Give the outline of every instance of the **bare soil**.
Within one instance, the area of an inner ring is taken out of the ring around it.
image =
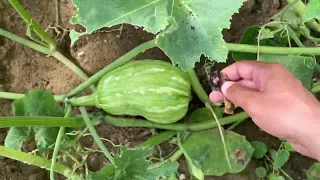
[[[0,91],[25,93],[32,89],[40,88],[51,91],[55,94],[63,94],[68,92],[79,84],[81,81],[77,76],[62,64],[52,57],[48,57],[40,53],[4,38],[0,36]],[[67,36],[61,41],[60,49],[63,54],[74,61],[78,65],[87,73],[91,75],[98,71],[119,57],[135,47],[153,38],[154,36],[129,25],[124,25],[123,30],[119,31],[117,27],[98,32],[86,37],[81,38],[73,47],[70,47],[70,41]],[[232,22],[231,29],[224,32],[226,42],[238,42],[239,38],[247,26],[266,23],[269,18],[283,7],[284,3],[279,0],[249,0],[241,9],[239,13],[234,15]],[[39,168],[28,165],[6,158],[0,157],[0,179],[9,180],[42,180],[49,179],[48,172]],[[96,127],[101,137],[109,139],[116,144],[124,144],[129,143],[133,146],[141,143],[151,136],[151,131],[143,128],[116,128],[105,125],[101,125]],[[47,28],[55,19],[55,1],[51,0],[20,0],[25,8],[31,15],[43,28]],[[22,37],[26,37],[26,26],[24,22],[10,5],[0,0],[0,27]],[[279,144],[278,140],[261,131],[249,120],[236,127],[236,131],[246,136],[250,141],[255,140],[261,140],[267,143],[271,147],[276,148]],[[310,167],[313,161],[294,152],[284,169],[290,175],[295,179],[301,179],[305,178],[305,170]],[[70,17],[74,14],[75,10],[70,0],[61,0],[60,9],[61,20],[60,25],[66,29],[73,28],[69,23]],[[254,173],[254,168],[264,162],[253,161],[243,173],[232,175],[228,175],[221,177],[209,177],[206,179],[257,179]],[[136,59],[152,59],[169,60],[163,52],[156,47],[139,55]],[[103,166],[103,155],[97,153],[89,157],[88,163],[91,170],[95,171],[99,169]],[[12,115],[11,105],[11,101],[4,100],[0,100],[1,107],[0,112],[0,116],[7,116]],[[95,146],[91,137],[85,137],[82,141],[83,145],[87,147]],[[181,163],[180,172],[187,175],[188,170],[183,159],[180,159]],[[7,129],[0,129],[0,143],[3,144]],[[162,147],[167,151],[174,147],[169,144]],[[111,148],[110,144],[106,143],[107,147]],[[54,33],[50,29],[49,33]],[[232,62],[231,57],[228,62]]]

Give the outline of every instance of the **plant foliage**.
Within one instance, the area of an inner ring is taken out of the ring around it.
[[[104,168],[96,173],[91,173],[90,180],[110,179],[111,180],[157,180],[161,178],[165,178],[176,172],[179,165],[177,162],[173,162],[167,161],[161,163],[157,165],[152,164],[151,161],[147,160],[147,157],[151,156],[154,148],[148,147],[141,147],[135,148],[121,147],[121,152],[119,156],[115,158],[115,171],[112,176],[107,177],[108,173],[110,176],[110,168]]]
[[[254,149],[253,156],[254,158],[259,159],[263,158],[266,153],[267,153],[268,149],[266,144],[260,141],[255,141],[251,142],[251,144],[252,145]]]
[[[72,0],[77,9],[77,13],[71,20],[71,24],[82,24],[87,30],[81,33],[72,30],[70,36],[73,43],[82,35],[89,34],[104,27],[111,27],[118,24],[127,23],[142,27],[147,31],[153,33],[158,33],[157,42],[157,46],[161,48],[171,59],[174,63],[179,65],[182,69],[186,70],[194,67],[195,62],[197,62],[202,54],[206,55],[210,60],[214,60],[218,62],[226,62],[228,51],[225,41],[223,39],[222,30],[230,27],[230,20],[232,15],[241,7],[245,0],[217,0],[213,1],[203,0],[138,0],[132,1],[120,0],[116,1],[112,0],[87,0],[83,1],[77,0]]]
[[[12,104],[15,117],[16,116],[45,116],[62,117],[64,114],[60,108],[55,101],[53,96],[50,92],[42,90],[33,90],[28,93],[22,98],[15,101]],[[32,137],[34,138],[38,149],[40,153],[46,151],[47,148],[53,144],[54,144],[59,128],[55,127],[11,127],[5,140],[5,146],[16,150],[20,150],[23,143],[27,140]]]

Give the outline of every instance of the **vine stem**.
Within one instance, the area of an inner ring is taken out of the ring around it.
[[[98,81],[108,72],[124,64],[129,61],[136,56],[142,52],[143,52],[146,50],[156,47],[156,39],[153,39],[138,46],[119,58],[92,76],[86,81],[82,83],[71,91],[68,95],[69,96],[73,96],[77,94]]]
[[[56,140],[54,149],[51,161],[50,175],[50,179],[52,180],[56,179],[54,177],[54,170],[56,165],[56,161],[59,151],[62,139],[65,133],[65,128],[67,127],[60,127]],[[67,118],[71,116],[72,108],[72,107],[69,103],[66,108],[66,112],[64,117]]]
[[[116,117],[108,115],[106,115],[102,121],[103,121],[108,124],[111,125],[119,127],[143,127],[150,128],[163,129],[179,131],[199,131],[207,129],[216,128],[218,124],[214,121],[206,121],[199,123],[183,123],[163,124],[159,124],[144,120],[140,120],[124,118]],[[246,113],[242,112],[232,116],[225,117],[220,119],[220,125],[225,125],[237,122],[242,120],[248,118],[248,115]]]
[[[287,0],[288,4],[292,4],[295,3],[295,9],[298,15],[302,18],[304,17],[305,4],[300,0],[297,2],[294,1],[296,0]],[[308,22],[307,21],[306,25],[315,31],[320,32],[320,25],[314,20],[312,20]]]
[[[210,100],[207,94],[203,88],[194,70],[192,69],[191,69],[187,71],[187,73],[190,79],[193,89],[199,98],[204,104],[209,103],[210,103]]]
[[[153,136],[138,146],[142,147],[149,146],[154,146],[162,143],[166,141],[176,135],[178,133],[175,131],[166,131],[162,132],[155,136]]]
[[[281,47],[265,46],[261,46],[259,47],[254,45],[238,44],[231,43],[227,43],[227,49],[230,51],[237,52],[256,53],[259,51],[260,53],[271,54],[280,54],[285,55],[289,54],[302,55],[320,55],[320,48],[318,47],[307,47],[303,48],[297,47]]]
[[[20,43],[21,44],[30,48],[38,51],[45,54],[49,54],[53,51],[52,50],[39,44],[20,37],[5,30],[0,28],[0,36],[2,36],[12,40]]]
[[[50,48],[51,51],[55,51],[56,49],[56,44],[54,40],[42,29],[38,23],[32,20],[31,16],[27,13],[23,7],[19,2],[18,0],[8,0],[15,9],[27,24],[28,26],[32,26],[31,27],[34,31],[41,39],[47,43]]]
[[[48,170],[50,170],[51,166],[51,161],[45,158],[33,155],[33,154],[10,149],[6,147],[0,145],[0,156],[6,157],[12,159],[28,164],[40,167],[41,168]],[[54,169],[55,172],[64,176],[71,179],[73,178],[76,179],[81,179],[81,176],[78,174],[71,174],[72,170],[67,166],[57,163]]]
[[[113,158],[107,149],[104,145],[102,141],[100,140],[99,136],[96,131],[93,125],[92,125],[86,110],[85,107],[79,107],[79,109],[84,120],[91,134],[95,141],[106,157],[107,157],[111,164],[115,166],[114,160]]]
[[[149,121],[145,120],[141,120],[126,118],[117,117],[109,115],[104,116],[94,116],[91,122],[93,125],[97,125],[103,123],[119,127],[140,127],[151,128],[164,129],[178,131],[199,131],[218,127],[215,121],[207,121],[199,123],[183,123],[163,124],[159,124]],[[0,128],[3,128],[19,126],[34,126],[57,127],[82,127],[86,125],[86,124],[81,117],[71,117],[67,118],[59,117],[38,116],[34,117],[28,116],[10,116],[8,117],[0,117]],[[220,120],[221,125],[225,125],[233,123],[240,121],[249,117],[245,112],[243,112],[234,115],[222,118]]]
[[[5,92],[0,92],[0,98],[5,99],[9,99],[14,100],[24,98],[22,97],[26,94],[15,93]],[[63,102],[65,100],[66,96],[67,95],[58,95],[54,96],[55,101],[59,102]]]
[[[183,151],[180,149],[179,149],[171,156],[170,156],[169,160],[173,162],[177,161],[183,154]]]

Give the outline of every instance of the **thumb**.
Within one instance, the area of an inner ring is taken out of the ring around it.
[[[221,90],[222,92],[230,101],[246,110],[253,110],[250,108],[252,108],[257,105],[257,97],[261,96],[260,92],[251,88],[247,87],[242,84],[235,82],[227,81],[222,85]]]

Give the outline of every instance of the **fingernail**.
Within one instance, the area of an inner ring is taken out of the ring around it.
[[[228,82],[223,83],[223,86],[222,84],[221,90],[224,96],[226,96],[227,89],[235,83],[231,81],[226,81]]]

